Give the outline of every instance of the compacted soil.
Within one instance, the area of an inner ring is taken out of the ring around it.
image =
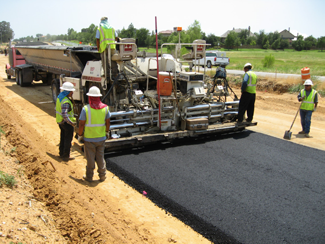
[[[3,68],[0,72],[0,174],[14,176],[16,184],[12,187],[5,185],[0,186],[0,243],[156,243],[211,243],[208,240],[162,209],[158,208],[144,195],[134,190],[109,171],[106,182],[97,181],[89,183],[82,180],[85,170],[86,161],[78,143],[74,138],[71,155],[76,159],[67,163],[58,159],[59,128],[55,121],[55,114],[54,105],[51,101],[51,88],[41,83],[36,83],[28,87],[18,87],[14,80],[8,80]],[[293,119],[299,106],[295,94],[286,93],[286,81],[277,81],[261,80],[258,89],[255,114],[254,120],[259,124],[248,129],[283,139],[284,132],[289,129]],[[325,131],[324,127],[325,111],[325,103],[321,97],[318,109],[313,115],[312,120],[311,133],[312,138],[306,138],[296,133],[301,130],[299,115],[293,127],[291,142],[325,150]],[[0,54],[0,66],[4,67],[8,57]],[[239,89],[235,86],[234,91],[239,95]]]

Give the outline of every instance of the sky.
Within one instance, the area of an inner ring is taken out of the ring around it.
[[[67,34],[68,29],[73,28],[77,33],[93,24],[98,25],[101,17],[107,16],[111,25],[117,30],[126,29],[132,23],[136,29],[145,28],[151,31],[155,31],[155,21],[157,17],[157,31],[171,30],[175,27],[182,27],[184,31],[197,20],[201,24],[201,29],[207,35],[212,34],[219,36],[234,28],[248,29],[249,25],[253,33],[263,30],[267,33],[289,29],[293,36],[299,34],[307,37],[311,35],[316,38],[325,36],[325,0],[311,0],[307,1],[295,0],[274,0],[270,1],[262,0],[163,0],[86,0],[57,0],[53,1],[43,0],[0,0],[0,21],[8,21],[15,34],[14,38],[18,38],[30,36],[36,36],[36,34],[51,35]]]

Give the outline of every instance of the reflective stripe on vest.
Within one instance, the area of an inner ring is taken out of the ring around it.
[[[76,118],[74,116],[73,105],[71,101],[66,97],[60,102],[59,98],[57,98],[56,105],[56,121],[57,123],[61,123],[64,120],[62,114],[62,105],[65,103],[69,103],[72,111],[68,112],[68,116],[71,121],[72,122],[76,123]]]
[[[305,96],[305,98],[302,102],[300,109],[305,110],[310,110],[310,111],[314,109],[314,102],[315,96],[317,92],[313,88],[311,91],[308,97],[306,97],[306,93],[305,89],[302,89],[301,92],[301,97]]]
[[[98,29],[100,33],[100,38],[99,52],[100,53],[104,52],[104,51],[106,48],[108,43],[113,43],[115,42],[115,38],[114,29],[112,28],[106,29],[101,26],[100,25]],[[115,49],[115,44],[111,45],[110,46],[111,49]]]
[[[255,73],[251,71],[248,71],[247,74],[249,77],[249,78],[247,82],[246,92],[251,93],[256,93],[256,88],[257,78]]]
[[[86,116],[86,121],[84,135],[85,138],[97,138],[104,137],[106,134],[106,116],[108,113],[108,106],[102,109],[92,109],[89,104],[84,107],[85,108]],[[103,122],[105,123],[100,123]]]

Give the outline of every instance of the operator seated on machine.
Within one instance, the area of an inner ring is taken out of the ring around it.
[[[110,73],[110,69],[108,57],[108,46],[110,47],[110,54],[111,52],[110,60],[113,53],[114,55],[116,48],[116,44],[108,45],[109,43],[114,43],[116,39],[115,36],[115,31],[113,27],[109,24],[108,19],[107,17],[102,17],[98,28],[96,34],[96,42],[98,51],[101,55],[102,64],[105,71],[105,62],[106,64],[106,71],[108,72],[105,72],[106,78],[108,78]],[[116,61],[111,61],[112,79],[114,79],[118,74],[119,73],[118,68]]]

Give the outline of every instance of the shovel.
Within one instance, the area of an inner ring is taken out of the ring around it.
[[[301,103],[298,110],[296,114],[289,130],[285,131],[284,138],[285,139],[286,139],[290,140],[292,135],[292,134],[291,130],[295,121],[299,111],[302,103]]]

